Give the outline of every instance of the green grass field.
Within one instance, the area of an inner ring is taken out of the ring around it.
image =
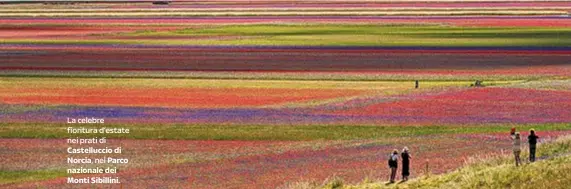
[[[123,138],[130,139],[149,139],[202,140],[238,140],[249,141],[253,140],[276,141],[299,141],[322,140],[347,140],[370,139],[380,139],[406,137],[414,137],[449,134],[484,134],[503,133],[513,125],[503,124],[481,125],[445,125],[423,126],[390,126],[326,125],[273,126],[267,125],[208,125],[164,124],[106,124],[105,127],[130,128],[133,132],[127,136],[123,136]],[[0,138],[39,138],[44,139],[65,138],[70,137],[66,130],[69,125],[57,123],[0,123]],[[517,126],[522,130],[527,130],[532,128],[544,131],[567,131],[571,128],[571,124],[567,123],[559,124],[522,124]],[[73,134],[77,136],[93,137],[98,135],[83,134]],[[88,125],[84,128],[90,128]]]
[[[406,46],[449,47],[497,46],[554,47],[564,47],[571,46],[571,28],[539,28],[533,27],[529,28],[495,27],[465,27],[434,25],[383,25],[361,24],[255,24],[253,25],[231,25],[196,27],[171,31],[149,31],[145,30],[133,32],[98,35],[94,38],[70,39],[63,38],[55,39],[1,39],[0,43],[9,44],[134,44],[161,45],[241,45],[264,46]]]
[[[236,39],[211,39],[195,40],[189,44],[206,45],[321,45],[344,46],[567,46],[571,45],[571,29],[567,28],[509,28],[475,27],[434,26],[412,25],[369,25],[307,24],[273,25],[241,25],[217,26],[202,28],[192,28],[169,32],[140,32],[127,35],[150,36],[190,36],[210,37],[223,36],[240,36]],[[184,41],[180,42],[173,41],[173,44],[184,43]]]
[[[62,170],[44,170],[22,171],[18,171],[0,170],[0,184],[18,183],[22,182],[31,181],[44,180],[67,176],[67,174]]]

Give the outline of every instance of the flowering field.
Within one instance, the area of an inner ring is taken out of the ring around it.
[[[436,23],[404,23],[398,24],[384,23],[338,24],[330,23],[322,24],[300,23],[286,23],[277,24],[236,24],[196,26],[187,27],[181,26],[177,31],[172,28],[157,28],[149,27],[144,30],[137,30],[133,32],[121,32],[120,28],[115,28],[119,31],[105,33],[95,30],[89,35],[54,35],[50,38],[24,37],[15,37],[2,39],[1,43],[12,44],[81,44],[85,45],[104,44],[151,45],[163,45],[234,46],[244,45],[249,46],[345,46],[374,46],[397,47],[516,47],[560,47],[566,51],[570,43],[571,30],[567,27],[517,27],[463,26],[452,26]],[[73,28],[73,24],[59,24],[62,30]],[[4,27],[7,31],[5,35],[12,34],[13,28],[9,27]],[[13,27],[26,29],[17,25]],[[38,25],[46,25],[39,21]]]
[[[425,174],[427,163],[431,173],[445,173],[462,166],[468,157],[508,153],[511,143],[506,134],[512,125],[520,130],[537,129],[544,142],[561,135],[571,134],[569,104],[571,93],[565,88],[555,88],[570,80],[546,81],[538,88],[537,83],[516,81],[489,82],[495,85],[481,88],[469,87],[470,82],[454,81],[440,81],[424,82],[422,89],[412,89],[412,82],[329,81],[215,80],[171,79],[165,83],[165,79],[29,78],[2,78],[2,105],[0,142],[7,153],[0,154],[3,167],[2,187],[56,187],[65,185],[66,168],[63,138],[68,136],[62,121],[69,116],[105,117],[109,127],[124,127],[135,131],[130,135],[112,140],[114,145],[120,145],[128,151],[124,155],[132,160],[128,165],[120,165],[120,175],[124,180],[123,187],[145,187],[151,185],[164,188],[188,187],[193,188],[227,187],[250,188],[280,187],[299,182],[321,182],[334,176],[341,177],[348,183],[357,183],[366,178],[381,180],[387,177],[385,155],[393,149],[409,146],[415,158],[412,165],[413,176]],[[290,90],[287,97],[265,100],[274,90]],[[215,100],[204,101],[197,93],[227,99],[221,105]],[[164,104],[156,103],[178,97],[186,102],[183,107],[176,103]],[[121,94],[108,97],[123,99],[118,101],[100,100],[108,93]],[[257,105],[240,103],[253,98],[265,103]],[[138,103],[138,98],[155,99],[143,105]],[[39,157],[42,161],[30,163],[32,157]],[[326,90],[325,97],[314,91]],[[263,93],[263,97],[247,96]],[[180,95],[186,91],[195,91],[186,95]],[[91,100],[99,103],[84,103]],[[28,177],[17,177],[23,173]]]
[[[564,123],[570,121],[571,93],[564,88],[558,90],[521,88],[528,82],[520,81],[488,81],[486,85],[497,85],[483,88],[470,87],[471,81],[432,81],[420,82],[422,88],[414,90],[414,82],[408,81],[312,81],[266,80],[144,79],[135,79],[87,78],[83,79],[33,78],[7,78],[2,81],[3,88],[0,92],[1,101],[7,114],[0,115],[4,119],[29,122],[57,121],[71,115],[112,118],[116,122],[153,122],[265,124],[280,125],[291,124],[457,124],[502,123]],[[559,84],[569,82],[569,80],[561,80]]]
[[[180,0],[167,5],[153,5],[149,3],[0,4],[0,188],[92,188],[92,185],[67,185],[65,170],[71,166],[66,161],[67,117],[105,118],[105,127],[129,128],[130,135],[110,136],[109,143],[123,147],[130,164],[118,165],[123,183],[109,188],[289,188],[300,182],[319,183],[340,176],[346,183],[358,183],[364,180],[385,180],[388,175],[386,157],[390,151],[408,146],[412,154],[412,177],[449,172],[461,167],[469,159],[510,153],[511,141],[506,133],[514,126],[526,137],[530,128],[537,129],[541,143],[571,133],[571,34],[570,3],[562,1],[422,1],[350,1],[253,0],[192,1]],[[79,137],[98,137],[91,133]],[[475,86],[478,79],[483,86]]]
[[[3,102],[9,104],[39,104],[62,105],[71,104],[75,105],[130,106],[140,106],[181,107],[208,108],[241,107],[279,105],[279,104],[323,100],[355,96],[359,94],[359,91],[306,89],[246,89],[242,88],[228,89],[194,89],[180,88],[158,89],[154,90],[150,89],[128,89],[126,90],[114,88],[109,89],[85,88],[80,90],[74,89],[53,89],[47,88],[31,89],[23,89],[10,90],[9,93],[19,93],[11,97],[4,96]]]
[[[137,79],[87,78],[83,79],[41,78],[7,78],[2,81],[3,87],[0,91],[1,101],[7,114],[1,116],[6,119],[31,122],[61,120],[70,115],[79,115],[108,118],[116,121],[135,122],[144,120],[148,122],[170,122],[177,121],[187,123],[261,123],[270,124],[303,123],[372,123],[383,120],[404,120],[412,123],[414,119],[407,114],[400,115],[388,114],[381,116],[393,116],[383,118],[376,115],[351,115],[329,113],[339,108],[362,108],[364,104],[402,99],[407,100],[418,98],[414,96],[446,90],[460,90],[468,87],[472,83],[468,81],[434,81],[422,82],[422,89],[414,89],[414,82],[408,81],[306,81],[284,80],[230,80],[174,79]],[[522,81],[495,81],[488,84],[503,85]],[[538,122],[556,122],[561,119],[560,115]],[[570,96],[566,93],[561,93],[560,98],[564,100]],[[39,107],[31,111],[24,111],[28,106]],[[33,120],[28,117],[37,115]],[[540,96],[539,92],[531,95]]]
[[[535,90],[531,89],[501,88],[487,88],[483,89],[478,89],[445,93],[434,95],[416,97],[410,100],[403,100],[391,102],[384,102],[335,112],[336,114],[349,115],[383,116],[390,118],[387,120],[403,120],[404,117],[407,122],[414,120],[420,122],[427,122],[431,123],[438,122],[444,123],[449,122],[477,122],[481,123],[494,122],[507,122],[516,123],[539,122],[570,122],[571,106],[571,95],[570,91]]]
[[[113,24],[117,25],[128,24],[136,24],[159,25],[170,24],[177,25],[188,24],[192,25],[201,24],[259,24],[281,22],[286,22],[301,23],[305,22],[316,23],[353,23],[358,22],[367,23],[390,24],[416,24],[420,23],[453,25],[464,26],[485,26],[508,27],[512,26],[527,27],[567,27],[571,24],[569,19],[558,17],[510,17],[506,18],[490,16],[488,17],[469,17],[464,18],[444,17],[411,17],[407,16],[397,17],[374,17],[358,16],[344,17],[340,16],[314,17],[290,16],[264,16],[255,18],[249,17],[240,17],[210,18],[206,17],[186,18],[166,18],[148,19],[126,18],[46,18],[14,18],[0,19],[0,24],[37,24],[41,23],[48,24],[81,24],[86,23],[99,25],[104,24]]]
[[[374,81],[453,80],[465,81],[473,80],[521,80],[538,79],[544,77],[566,77],[571,69],[568,63],[570,50],[566,47],[530,47],[526,48],[516,47],[489,48],[409,47],[257,47],[247,46],[228,47],[210,46],[206,47],[186,46],[167,47],[163,46],[99,45],[55,45],[1,45],[3,62],[0,66],[0,75],[9,76],[49,76],[113,78],[119,77],[134,78],[226,79],[334,80]]]
[[[124,155],[136,160],[124,168],[120,175],[128,181],[123,187],[144,187],[151,185],[162,188],[191,187],[206,188],[215,187],[262,188],[283,186],[295,182],[320,182],[334,175],[342,177],[349,183],[358,182],[367,177],[373,180],[387,178],[385,159],[386,153],[397,147],[408,146],[415,157],[412,169],[414,174],[423,174],[427,163],[430,173],[444,173],[463,165],[468,157],[508,153],[510,148],[510,139],[504,134],[457,134],[448,135],[409,136],[409,137],[330,141],[256,141],[252,142],[244,141],[132,140],[125,139],[118,141],[129,153]],[[2,168],[6,171],[31,170],[50,170],[54,172],[66,168],[61,152],[53,151],[54,147],[64,148],[65,144],[61,140],[45,139],[1,139],[2,146],[16,146],[20,149],[12,149],[14,154],[2,154],[2,161],[14,162]],[[19,182],[12,184],[3,184],[4,187],[60,187],[66,180],[55,175],[53,179],[36,182]],[[540,132],[544,141],[566,134],[571,134],[570,130],[556,132]],[[21,164],[40,154],[45,164]]]

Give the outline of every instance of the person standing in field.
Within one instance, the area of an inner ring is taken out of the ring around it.
[[[515,136],[516,128],[514,127],[512,127],[510,131],[510,135],[512,138],[512,140]]]
[[[395,181],[396,174],[398,166],[398,150],[396,149],[394,149],[392,155],[391,153],[389,159],[388,164],[391,171],[390,178],[389,184],[390,183],[394,183]]]
[[[408,180],[408,178],[410,174],[409,168],[410,166],[410,159],[412,159],[412,158],[409,153],[409,149],[406,147],[404,147],[401,155],[402,159],[402,173],[401,171],[403,182]]]
[[[513,139],[513,151],[516,163],[516,166],[519,166],[521,163],[520,155],[521,151],[521,142],[520,133],[516,131],[515,136]]]
[[[529,150],[529,160],[530,162],[534,162],[535,161],[536,149],[537,140],[539,137],[535,134],[535,130],[533,129],[534,128],[530,129],[530,135],[528,136]]]

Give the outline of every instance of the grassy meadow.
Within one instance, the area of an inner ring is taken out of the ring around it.
[[[194,27],[170,31],[142,30],[138,31],[95,35],[74,39],[59,38],[55,39],[44,39],[40,38],[32,39],[7,38],[1,39],[0,43],[9,44],[133,44],[156,45],[196,45],[219,46],[350,46],[376,46],[397,47],[401,46],[428,47],[565,47],[571,46],[571,29],[564,27],[559,28],[531,27],[468,27],[433,25],[405,25],[361,24],[251,24],[247,25],[230,25]]]
[[[332,140],[396,139],[404,137],[424,137],[459,134],[501,134],[512,125],[508,124],[464,125],[435,125],[431,126],[421,125],[398,126],[352,125],[309,125],[289,126],[279,125],[275,126],[267,125],[200,125],[178,124],[166,124],[106,124],[107,127],[129,128],[134,132],[128,136],[116,137],[124,139],[150,139],[173,140],[208,140],[251,141],[311,141]],[[70,137],[66,129],[70,125],[54,123],[1,123],[3,129],[0,133],[0,138],[27,138],[50,139],[64,139]],[[528,130],[532,128],[544,131],[570,131],[571,124],[563,123],[561,124],[520,124],[516,126],[521,130]],[[77,136],[88,137],[94,137],[98,134],[86,134]],[[88,129],[97,127],[84,127]]]

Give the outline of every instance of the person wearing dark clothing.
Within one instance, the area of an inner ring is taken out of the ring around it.
[[[529,150],[529,160],[530,162],[534,162],[536,157],[535,158],[536,152],[536,148],[537,140],[539,137],[535,134],[535,130],[534,129],[530,129],[530,135],[528,136]]]
[[[390,155],[388,163],[391,170],[390,179],[390,183],[394,183],[395,181],[396,174],[398,166],[398,150],[395,149],[391,155]]]
[[[402,159],[402,177],[403,181],[407,181],[410,174],[409,167],[410,169],[410,161],[411,157],[409,153],[409,151],[407,147],[404,147],[403,151],[401,155]]]

